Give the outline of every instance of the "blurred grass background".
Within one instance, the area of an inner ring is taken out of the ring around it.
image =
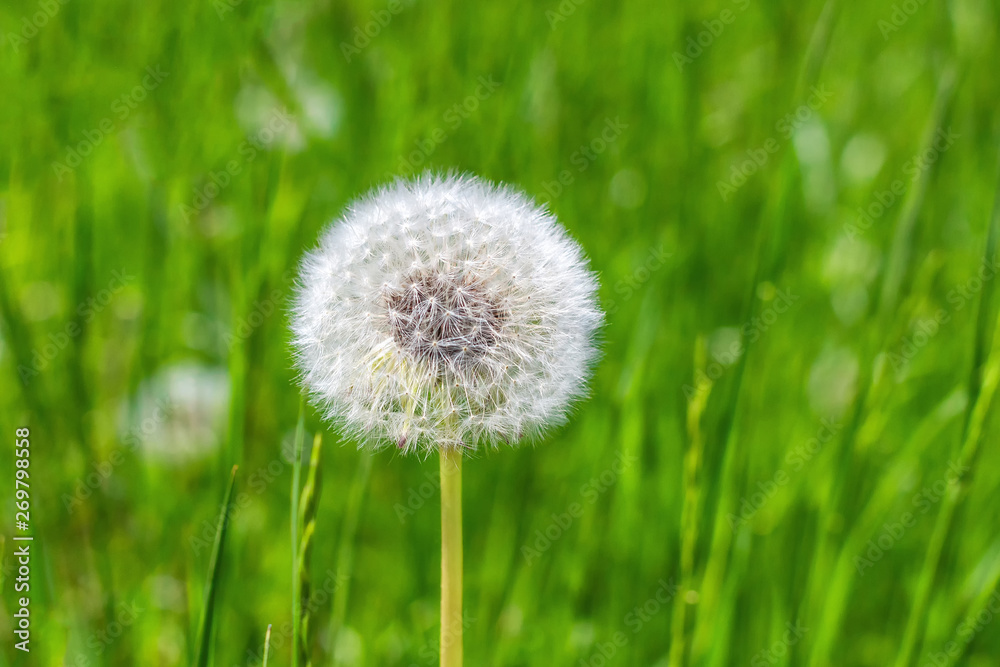
[[[12,648],[12,547],[5,543],[0,665],[176,665],[192,661],[215,528],[231,465],[240,466],[216,606],[214,665],[258,665],[266,626],[273,623],[271,665],[290,664],[292,444],[300,401],[288,349],[287,304],[297,260],[350,199],[390,177],[429,168],[466,170],[518,185],[550,206],[587,250],[600,277],[609,324],[591,395],[567,426],[535,448],[485,453],[465,464],[467,656],[468,665],[702,665],[995,665],[1000,662],[999,577],[1000,458],[987,357],[993,340],[1000,89],[995,0],[832,2],[599,3],[594,0],[509,4],[360,1],[6,2],[2,8],[0,139],[0,420],[6,433],[30,425],[34,548],[32,585],[33,651],[27,658]],[[405,666],[436,664],[439,536],[435,461],[360,453],[306,411],[306,430],[324,433],[323,482],[312,548],[314,664]],[[5,479],[3,532],[13,531],[13,485]],[[972,463],[960,482],[948,483],[949,464]],[[4,446],[1,470],[13,471],[13,446]],[[936,130],[957,135],[934,147]]]

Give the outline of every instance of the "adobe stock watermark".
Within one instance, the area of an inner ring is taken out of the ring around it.
[[[717,181],[717,188],[723,202],[727,201],[754,175],[768,163],[772,155],[777,154],[782,145],[782,140],[788,141],[799,128],[811,119],[814,114],[833,96],[824,86],[814,86],[806,102],[787,114],[776,122],[774,127],[781,139],[771,136],[757,148],[747,149],[745,158],[731,166],[729,179],[725,181]]]
[[[787,656],[791,647],[797,644],[809,630],[798,621],[786,623],[786,628],[779,639],[770,646],[756,653],[751,660],[751,667],[770,667],[775,665],[787,663]]]
[[[545,16],[549,23],[550,29],[555,30],[558,25],[566,21],[571,15],[575,13],[576,9],[588,0],[561,0],[555,10],[545,10]]]
[[[794,472],[800,471],[820,453],[823,449],[842,429],[842,424],[825,418],[820,420],[820,427],[814,436],[785,455],[785,465],[780,468],[768,479],[756,483],[757,490],[750,495],[742,497],[738,516],[732,513],[728,514],[726,518],[732,531],[750,524],[753,518],[764,505],[777,494],[779,489],[787,485],[792,478],[784,466],[788,466]]]
[[[477,77],[478,85],[473,93],[464,98],[461,102],[453,104],[442,115],[443,126],[438,124],[424,139],[413,140],[414,149],[400,158],[395,173],[387,172],[386,177],[388,181],[397,176],[410,174],[423,165],[437,149],[442,144],[470,117],[478,110],[481,104],[491,97],[501,85],[490,75]]]
[[[907,182],[914,183],[920,178],[922,173],[931,167],[954,143],[961,136],[954,133],[950,128],[946,131],[939,128],[929,148],[916,154],[904,163],[901,170],[906,179],[896,178],[887,189],[876,192],[868,206],[856,208],[857,217],[853,223],[845,223],[843,227],[849,240],[854,241],[868,231],[907,191]]]
[[[111,476],[116,468],[126,461],[125,453],[137,451],[142,443],[156,431],[174,412],[176,406],[166,401],[157,401],[150,415],[143,419],[137,426],[133,426],[123,439],[121,446],[115,447],[104,460],[92,464],[93,471],[77,480],[73,487],[73,494],[63,493],[61,499],[67,512],[71,515],[91,497]]]
[[[146,75],[142,78],[141,83],[112,101],[110,109],[115,119],[109,116],[102,119],[95,128],[83,131],[83,139],[72,146],[67,146],[64,160],[52,162],[52,169],[60,182],[82,164],[89,155],[108,137],[117,132],[119,125],[127,119],[131,114],[162,82],[170,74],[157,66],[146,67]]]
[[[428,501],[436,496],[441,483],[440,478],[440,473],[425,473],[426,481],[416,488],[410,488],[405,506],[397,502],[393,508],[401,524],[405,523],[407,519],[423,508]]]
[[[584,502],[573,502],[561,513],[552,513],[550,523],[543,529],[535,530],[535,540],[531,545],[525,544],[520,549],[529,567],[570,529],[576,520],[584,515],[587,507],[595,504],[601,495],[614,486],[620,476],[638,461],[638,457],[632,456],[619,452],[611,466],[599,475],[589,480],[578,491]]]
[[[969,301],[979,294],[985,284],[994,278],[1000,270],[1000,257],[995,255],[992,259],[984,258],[977,270],[975,275],[965,282],[956,286],[946,294],[946,300],[952,307],[953,313],[962,310]]]
[[[222,20],[225,16],[225,15],[234,11],[236,7],[242,4],[243,0],[213,0],[213,7],[215,10],[219,19]]]
[[[675,51],[673,55],[673,60],[679,71],[683,72],[684,66],[691,64],[713,45],[716,39],[725,31],[726,27],[734,23],[739,13],[743,12],[751,5],[750,0],[731,0],[736,7],[736,12],[728,8],[721,10],[717,17],[701,22],[706,28],[694,35],[688,35],[683,52]]]
[[[294,461],[294,443],[288,441],[282,444],[280,455],[266,464],[259,467],[247,477],[246,488],[236,493],[227,511],[228,521],[232,522],[250,506],[254,498],[263,494],[286,470],[290,470]],[[200,532],[189,537],[188,544],[196,556],[204,549],[210,549],[214,542],[218,518],[223,508],[220,504],[219,510],[213,513],[212,520],[203,519]]]
[[[112,276],[107,286],[78,305],[75,311],[77,316],[72,319],[59,331],[49,334],[45,343],[33,350],[30,365],[19,364],[17,370],[23,384],[27,385],[31,379],[39,376],[84,330],[84,326],[105,310],[115,297],[131,282],[135,280],[135,276],[127,274],[124,269],[112,271]]]
[[[605,667],[611,664],[614,657],[630,643],[631,637],[636,635],[664,609],[676,596],[680,591],[680,586],[674,583],[672,578],[668,580],[661,579],[657,582],[659,586],[647,601],[636,606],[624,616],[623,623],[631,632],[631,636],[625,632],[621,630],[616,631],[608,642],[597,642],[596,651],[588,657],[580,659],[577,663],[577,667]]]
[[[995,591],[987,601],[979,612],[968,616],[957,627],[955,633],[957,638],[947,642],[941,651],[927,653],[928,660],[922,663],[920,667],[948,667],[955,662],[975,636],[984,630],[1000,612],[1000,591]]]
[[[85,645],[98,656],[103,656],[117,640],[121,638],[147,609],[139,607],[135,600],[128,604],[123,602],[119,604],[113,620],[102,629],[90,635]],[[95,663],[88,655],[80,653],[75,655],[73,659],[66,658],[62,664],[66,667],[91,667]]]
[[[927,345],[934,336],[940,331],[941,325],[950,321],[952,316],[943,309],[939,309],[931,318],[921,319],[916,325],[912,333],[905,337],[891,350],[887,351],[887,358],[893,369],[898,372],[903,371],[922,348]]]
[[[613,120],[609,117],[605,119],[603,128],[598,135],[585,144],[581,145],[570,157],[570,163],[576,167],[577,173],[582,173],[588,169],[590,165],[614,143],[620,138],[629,125],[616,116]],[[556,180],[543,182],[542,186],[552,199],[559,197],[565,188],[573,184],[576,178],[572,171],[567,169],[560,172]]]
[[[914,327],[910,334],[903,337],[901,341],[887,352],[887,358],[895,372],[902,372],[916,356],[940,331],[943,325],[951,321],[953,312],[958,312],[983,289],[984,285],[995,278],[1000,268],[1000,260],[996,256],[991,260],[987,258],[980,263],[974,276],[951,289],[945,296],[951,307],[951,312],[943,308],[938,309],[931,317],[921,319]]]
[[[253,332],[265,323],[279,308],[285,297],[285,293],[280,288],[274,288],[265,299],[255,301],[250,313],[238,321],[231,332],[227,331],[223,339],[230,351],[238,343],[244,342],[249,339]],[[286,270],[282,276],[282,285],[286,286],[291,282],[293,275],[292,270]]]
[[[877,25],[883,37],[884,41],[888,41],[891,34],[899,31],[920,8],[927,4],[928,0],[903,0],[903,2],[897,3],[892,5],[892,10],[887,19],[879,19]]]
[[[792,293],[790,289],[776,290],[773,304],[762,310],[758,316],[752,317],[739,328],[740,339],[733,342],[726,351],[714,354],[713,360],[709,362],[704,370],[697,369],[695,375],[695,385],[685,384],[682,388],[686,398],[690,400],[700,392],[707,390],[709,386],[723,375],[727,367],[733,364],[745,350],[744,340],[749,344],[756,343],[770,328],[778,320],[779,316],[787,312],[801,297]]]
[[[859,576],[864,576],[866,570],[882,559],[886,553],[894,548],[909,529],[916,525],[920,516],[926,515],[965,474],[969,471],[969,467],[959,463],[949,462],[947,471],[943,477],[932,484],[923,487],[920,492],[912,497],[911,504],[916,512],[907,511],[901,514],[896,522],[884,523],[880,534],[868,541],[866,550],[862,555],[854,556],[854,564]]]
[[[363,25],[356,25],[353,30],[353,39],[351,43],[341,41],[340,48],[347,63],[351,62],[352,58],[358,55],[373,42],[391,22],[393,18],[415,3],[415,0],[388,0],[386,7],[378,10],[373,9],[369,13],[371,19]]]
[[[421,663],[411,663],[408,667],[420,667],[420,665],[438,665],[442,646],[447,647],[462,640],[462,635],[454,629],[456,625],[449,623],[447,631],[443,637],[435,636],[427,641],[418,651],[418,657]],[[464,610],[461,619],[462,634],[469,629],[477,620],[469,614],[468,610]],[[456,615],[455,620],[459,620]]]
[[[652,276],[666,265],[668,259],[674,255],[674,251],[666,251],[662,244],[656,248],[651,248],[642,264],[629,275],[615,283],[614,292],[620,297],[622,302],[626,302],[650,280]],[[611,316],[618,312],[618,302],[612,298],[606,305],[606,313]]]
[[[184,221],[188,224],[215,201],[218,196],[229,186],[238,175],[254,161],[260,152],[268,149],[275,140],[295,122],[285,109],[275,109],[265,125],[251,136],[241,143],[237,149],[237,156],[227,161],[223,169],[208,172],[208,182],[200,187],[194,187],[194,196],[189,204],[183,203],[178,206]]]
[[[63,5],[67,4],[70,0],[40,0],[37,11],[28,16],[21,17],[21,30],[17,33],[9,32],[4,36],[16,54],[32,39],[59,13]]]
[[[87,643],[88,647],[95,651],[100,656],[119,638],[124,634],[125,630],[132,626],[146,609],[139,607],[134,600],[131,604],[121,603],[114,620],[107,625],[104,629],[91,635]]]

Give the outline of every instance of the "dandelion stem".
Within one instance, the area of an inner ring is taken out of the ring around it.
[[[291,518],[290,516],[292,555],[291,559],[292,577],[292,616],[294,644],[292,652],[292,667],[299,667],[299,654],[297,648],[297,643],[300,636],[300,615],[301,607],[299,577],[299,537],[298,533],[299,523],[299,505],[301,486],[302,453],[304,440],[304,420],[305,398],[301,397],[299,415],[295,434],[294,447],[293,479],[291,493]]]
[[[461,494],[462,452],[454,446],[440,449],[440,471],[442,538],[441,622],[440,655],[440,667],[461,667],[463,663],[462,635],[463,631],[462,602],[463,559]]]

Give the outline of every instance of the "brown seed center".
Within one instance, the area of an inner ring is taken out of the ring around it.
[[[480,362],[497,343],[507,314],[494,295],[490,294],[481,280],[458,273],[420,272],[404,281],[402,287],[388,290],[385,295],[390,330],[397,344],[416,358],[427,362],[441,370],[447,367],[455,370],[473,367]]]

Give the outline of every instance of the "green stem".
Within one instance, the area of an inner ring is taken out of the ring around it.
[[[685,593],[693,588],[695,552],[698,538],[698,529],[701,519],[699,476],[704,446],[704,439],[701,432],[700,423],[711,389],[711,381],[702,384],[697,373],[694,380],[696,392],[689,398],[686,416],[686,425],[688,436],[688,447],[685,454],[684,473],[684,501],[681,520],[682,540],[680,561],[681,569],[681,579],[680,588],[674,599],[671,627],[672,637],[669,656],[669,667],[681,667],[685,664],[686,636],[686,604]],[[695,347],[695,368],[703,374],[707,363],[707,351],[705,338],[699,334]]]
[[[292,613],[293,635],[292,667],[298,667],[299,662],[298,657],[297,643],[300,635],[300,613],[301,607],[298,571],[299,538],[298,534],[299,518],[299,499],[301,480],[302,454],[304,439],[304,421],[305,399],[303,396],[300,400],[300,406],[294,442],[293,478],[291,492],[291,512],[290,525],[292,552],[291,557],[292,581]]]
[[[462,453],[458,448],[442,448],[440,452],[441,511],[442,531],[442,553],[440,667],[461,667],[463,663],[462,635],[463,631],[462,599],[463,558],[461,493]]]

